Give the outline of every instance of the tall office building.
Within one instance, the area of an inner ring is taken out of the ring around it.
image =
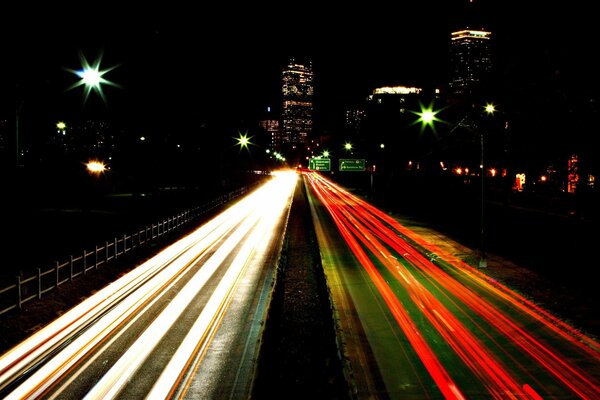
[[[482,30],[477,30],[466,29],[457,31],[451,33],[451,75],[450,88],[452,93],[457,96],[466,97],[476,96],[486,89],[492,69],[491,50],[490,42],[491,36],[491,32]]]
[[[282,78],[283,108],[282,109],[282,138],[285,142],[306,144],[312,131],[313,125],[313,77],[312,64],[304,65],[296,63],[292,59],[283,71]]]

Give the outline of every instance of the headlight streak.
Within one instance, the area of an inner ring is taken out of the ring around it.
[[[76,374],[83,369],[80,363],[88,356],[87,365],[98,355],[88,355],[91,350],[98,351],[99,346],[107,346],[115,340],[119,330],[132,324],[136,317],[132,314],[148,309],[153,302],[158,291],[173,284],[201,255],[205,254],[240,223],[241,232],[234,231],[219,249],[205,263],[193,279],[193,283],[182,289],[183,294],[169,304],[179,304],[182,308],[195,294],[189,287],[194,287],[196,294],[207,278],[218,266],[234,246],[238,244],[252,227],[252,223],[260,218],[254,209],[273,207],[277,185],[286,187],[279,191],[279,205],[281,211],[287,205],[281,198],[286,190],[289,201],[292,176],[294,183],[297,178],[295,173],[276,176],[267,183],[235,204],[188,236],[180,240],[86,300],[0,357],[0,390],[9,385],[34,363],[46,362],[10,393],[8,398],[35,398],[47,391],[68,373],[72,373],[77,366]],[[175,313],[164,312],[154,320],[154,325],[163,327],[154,331],[150,328],[142,334],[143,338],[139,340],[125,353],[143,359],[152,338],[161,336]],[[138,361],[118,361],[111,369],[116,370],[124,365],[128,373],[140,366]],[[114,383],[126,373],[118,377],[102,378],[101,382],[111,381],[110,386],[123,385]],[[100,381],[98,386],[90,391],[89,398],[95,397],[94,390],[103,390]],[[287,175],[287,185],[281,185]]]
[[[498,362],[469,331],[398,262],[393,257],[383,243],[396,251],[423,273],[426,278],[436,286],[444,288],[496,328],[541,365],[547,369],[567,387],[585,399],[600,396],[599,385],[582,370],[565,360],[563,356],[529,334],[515,322],[478,296],[425,257],[386,226],[390,226],[429,250],[434,247],[379,210],[352,195],[315,173],[306,174],[314,192],[332,216],[349,245],[371,276],[374,267],[362,249],[357,243],[357,239],[379,259],[404,287],[429,320],[476,375],[482,379],[492,395],[501,397],[510,392],[517,396],[525,394],[534,398],[540,395],[527,383],[520,385],[507,373],[508,369]],[[595,342],[589,338],[583,344],[578,340],[582,334],[568,335],[575,330],[562,323],[555,327],[555,318],[547,318],[547,313],[537,307],[529,307],[529,302],[523,302],[521,296],[515,295],[507,287],[497,287],[481,274],[472,273],[470,277],[487,290],[522,311],[598,360],[600,356],[594,347]],[[383,281],[373,272],[374,281],[385,299],[391,291],[384,282],[380,285],[375,281]],[[437,256],[461,271],[464,263],[456,263],[454,257],[445,260],[445,252],[438,252]],[[464,268],[465,274],[473,268]]]
[[[169,285],[174,277],[189,266],[199,253],[212,246],[214,242],[232,228],[237,221],[233,220],[228,224],[224,223],[214,229],[210,228],[207,236],[198,242],[182,248],[175,246],[170,246],[177,251],[178,257],[172,257],[169,251],[157,258],[158,263],[150,265],[158,267],[158,272],[149,279],[143,281],[144,290],[139,290],[141,285],[136,285],[135,290],[124,297],[118,296],[119,301],[115,307],[110,310],[60,352],[45,364],[14,391],[10,394],[10,398],[35,398],[46,390],[63,375],[70,371],[87,353],[98,346],[106,337],[124,324],[130,316],[144,308],[155,294]],[[237,210],[231,215],[240,216]],[[181,250],[186,252],[180,254]]]
[[[150,353],[176,321],[195,296],[204,286],[209,279],[257,221],[257,217],[253,214],[251,219],[247,219],[227,240],[203,266],[152,323],[128,350],[121,357],[86,396],[85,399],[104,399],[115,398],[130,378],[144,362]]]
[[[273,239],[273,227],[284,211],[295,186],[296,179],[289,179],[280,186],[280,192],[270,196],[270,200],[265,198],[260,214],[259,222],[245,241],[243,247],[233,261],[198,318],[192,327],[147,397],[147,399],[182,398],[185,394],[201,358],[206,350],[209,343],[207,339],[216,329],[218,323],[224,314],[233,295],[238,282],[243,272],[252,260],[253,255],[259,247]],[[186,371],[189,371],[186,385],[180,385]],[[192,363],[195,367],[189,372]],[[198,360],[194,363],[196,356]]]
[[[64,341],[70,338],[72,334],[90,321],[94,320],[106,310],[123,297],[151,278],[183,252],[212,232],[217,229],[224,235],[226,225],[222,224],[229,218],[233,220],[241,215],[243,205],[235,205],[201,227],[196,231],[174,244],[125,275],[71,309],[66,313],[10,350],[0,357],[0,389],[23,369],[30,365]]]

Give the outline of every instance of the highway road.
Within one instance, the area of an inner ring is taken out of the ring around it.
[[[426,241],[386,214],[315,172],[304,172],[303,177],[306,186],[335,318],[337,335],[349,383],[357,399],[600,399],[600,343],[571,327],[521,295]],[[570,273],[569,266],[565,266],[565,274]]]
[[[274,174],[270,180],[208,222],[87,299],[0,357],[0,397],[7,399],[31,399],[196,398],[210,399],[245,398],[250,393],[256,360],[276,267],[280,254],[291,201],[298,175],[293,171]]]

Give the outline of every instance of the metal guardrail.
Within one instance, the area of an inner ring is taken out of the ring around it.
[[[41,299],[44,294],[49,292],[68,282],[72,282],[76,277],[87,274],[92,271],[145,244],[158,239],[185,225],[211,210],[224,204],[248,192],[257,183],[255,183],[222,195],[204,204],[182,212],[140,229],[130,234],[125,234],[106,242],[90,251],[84,249],[78,256],[70,255],[68,260],[62,263],[58,261],[51,269],[45,270],[38,268],[35,275],[25,278],[18,275],[15,283],[0,289],[0,316],[14,309],[21,310],[24,304],[35,299]]]

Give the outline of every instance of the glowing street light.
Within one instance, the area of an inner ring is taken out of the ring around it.
[[[86,165],[86,167],[89,173],[94,175],[98,175],[103,173],[106,169],[106,165],[102,162],[97,160],[90,160]]]
[[[86,102],[91,91],[96,92],[105,103],[106,101],[102,88],[103,84],[119,87],[119,85],[104,78],[103,76],[118,66],[114,66],[100,71],[100,65],[102,57],[101,53],[92,65],[89,64],[83,53],[80,53],[81,70],[66,69],[81,78],[79,81],[70,86],[67,90],[75,88],[79,86],[84,86],[84,103]]]
[[[324,150],[322,155],[323,157],[328,158],[330,156],[330,152],[326,150]]]
[[[348,142],[347,141],[344,145],[344,149],[347,151],[351,151],[353,148],[353,147],[352,143]]]
[[[485,112],[489,114],[493,114],[496,110],[495,105],[491,103],[487,103],[484,108]]]
[[[238,137],[236,138],[237,142],[236,145],[240,146],[240,151],[243,147],[244,148],[248,149],[249,145],[251,145],[252,144],[250,140],[253,137],[248,137],[247,133],[243,134],[240,133]]]
[[[57,131],[58,133],[63,135],[64,137],[66,134],[66,130],[67,126],[65,122],[59,121],[56,125]]]
[[[435,127],[434,123],[443,121],[435,116],[442,110],[433,110],[433,102],[428,106],[426,107],[422,104],[420,104],[420,112],[411,111],[419,117],[413,124],[421,123],[421,132],[423,132],[428,125],[431,129],[435,132]]]

